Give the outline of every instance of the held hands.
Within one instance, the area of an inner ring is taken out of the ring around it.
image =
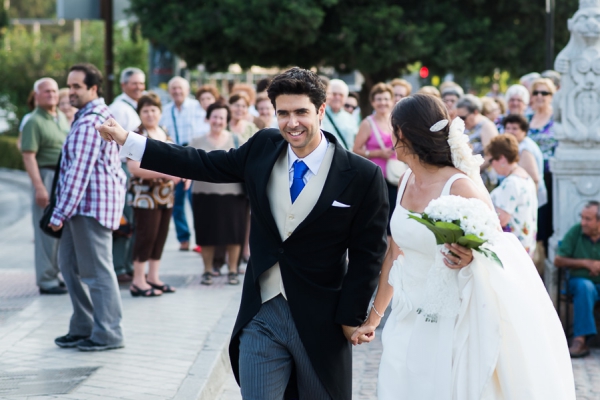
[[[95,128],[103,139],[108,142],[113,141],[122,146],[125,142],[129,133],[119,125],[113,118],[108,118],[103,124],[99,124],[95,126]]]
[[[342,324],[342,328],[344,335],[348,341],[355,345],[361,344],[366,342],[370,342],[374,337],[374,332],[369,336],[360,329],[365,326],[358,327],[354,327],[343,325]]]
[[[353,345],[371,342],[375,337],[375,330],[379,325],[381,321],[380,317],[376,316],[372,318],[373,313],[371,313],[366,321],[359,327],[355,330],[351,337],[351,341]]]
[[[451,251],[446,254],[442,252],[445,257],[443,261],[448,268],[455,269],[460,269],[466,266],[472,262],[473,258],[473,253],[472,249],[467,248],[457,244],[457,243],[450,244],[446,243],[445,248]]]

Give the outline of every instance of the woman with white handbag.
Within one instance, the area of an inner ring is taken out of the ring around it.
[[[353,152],[371,160],[380,167],[388,185],[389,204],[396,204],[396,202],[399,180],[401,176],[407,168],[406,165],[397,159],[392,140],[392,130],[390,116],[395,103],[393,99],[393,89],[388,84],[382,83],[378,83],[371,89],[369,97],[374,110],[373,114],[364,119],[360,125],[359,130],[354,143]],[[390,230],[388,221],[388,243],[390,239]],[[393,210],[390,210],[390,220]]]

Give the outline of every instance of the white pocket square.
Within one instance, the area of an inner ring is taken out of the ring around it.
[[[334,201],[332,204],[333,207],[335,207],[348,208],[352,206],[341,203],[337,201]]]

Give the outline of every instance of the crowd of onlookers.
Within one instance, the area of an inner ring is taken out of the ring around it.
[[[239,284],[240,267],[250,256],[248,247],[250,212],[243,184],[196,182],[145,170],[135,161],[120,158],[116,144],[103,142],[93,128],[111,116],[126,129],[149,138],[210,151],[227,150],[241,146],[261,128],[278,128],[275,110],[266,93],[268,78],[255,84],[235,83],[224,97],[214,85],[200,85],[192,95],[189,81],[177,76],[168,81],[169,100],[165,105],[157,94],[147,91],[144,71],[129,67],[120,73],[121,94],[108,106],[102,98],[102,75],[93,65],[81,64],[70,68],[66,88],[61,90],[52,78],[43,78],[35,82],[29,104],[33,111],[22,119],[19,144],[34,189],[35,261],[37,283],[41,294],[70,294],[75,308],[68,335],[55,339],[58,346],[92,350],[121,347],[122,339],[119,323],[121,316],[117,282],[128,282],[132,297],[154,297],[177,290],[160,279],[160,261],[172,218],[181,251],[193,250],[201,254],[204,264],[201,284],[211,285],[226,263],[228,284]],[[474,152],[485,157],[480,173],[489,191],[504,230],[515,234],[532,257],[540,243],[545,248],[552,233],[552,179],[549,163],[558,142],[554,139],[552,99],[560,83],[560,76],[553,71],[528,74],[502,94],[497,84],[482,98],[466,92],[455,82],[443,82],[440,87],[424,86],[417,91],[439,97],[446,106],[451,120],[461,118]],[[373,111],[362,120],[359,97],[343,80],[322,78],[328,87],[322,129],[332,134],[341,146],[376,163],[387,180],[390,204],[396,204],[398,179],[406,167],[396,159],[390,116],[395,104],[411,94],[414,88],[403,78],[373,85],[368,99]],[[559,265],[573,267],[566,257],[587,257],[575,243],[583,236],[600,239],[598,204],[592,203],[585,207],[595,209],[595,221],[582,223],[561,253]],[[51,228],[64,233],[60,240],[44,234],[37,224],[49,204],[54,207]],[[195,241],[192,245],[185,202],[191,205]],[[600,271],[596,263],[584,267],[592,273],[578,278],[594,280]],[[586,283],[576,282],[571,290],[581,292]],[[587,307],[599,297],[596,286],[596,298],[587,293]],[[590,330],[589,323],[578,331],[584,338]],[[82,289],[82,282],[89,286],[89,294]]]

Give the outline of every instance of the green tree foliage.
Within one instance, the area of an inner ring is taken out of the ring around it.
[[[15,126],[20,118],[27,112],[26,99],[32,89],[33,83],[41,77],[52,77],[57,81],[60,87],[65,87],[68,68],[75,63],[90,62],[102,69],[104,64],[104,30],[103,23],[99,21],[82,21],[81,41],[77,47],[70,32],[55,36],[51,35],[45,35],[43,26],[41,35],[34,35],[29,28],[24,26],[15,26],[7,32],[4,46],[0,50],[0,108],[7,109],[15,109],[17,120],[11,121],[13,128],[11,133],[16,134]],[[147,71],[148,67],[148,42],[143,40],[132,41],[129,27],[117,28],[115,35],[115,70],[118,74],[120,69],[129,66],[135,66]],[[119,93],[120,89],[115,86],[115,92]]]
[[[491,75],[495,67],[506,70],[516,76],[531,71],[544,69],[544,2],[523,0],[442,0],[434,2],[417,0],[218,0],[166,2],[162,0],[131,0],[131,10],[140,19],[143,35],[152,41],[164,45],[187,61],[188,65],[203,63],[209,71],[222,70],[232,63],[238,63],[245,69],[252,65],[271,66],[332,66],[341,71],[358,69],[365,76],[367,89],[375,82],[398,76],[409,64],[420,61],[435,73],[453,72],[460,76]],[[558,52],[567,42],[566,20],[577,10],[577,0],[557,1],[556,22],[556,47]]]

